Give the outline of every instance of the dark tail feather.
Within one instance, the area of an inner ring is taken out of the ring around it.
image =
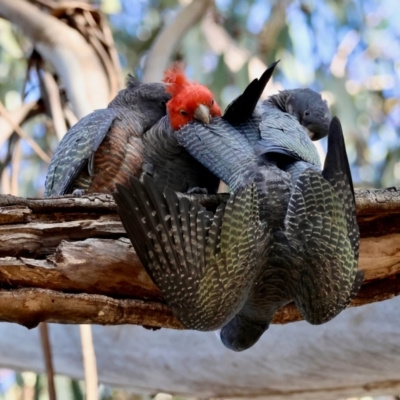
[[[121,220],[140,260],[154,282],[158,285],[159,276],[165,273],[171,264],[178,266],[182,265],[182,261],[176,252],[169,251],[174,244],[170,235],[164,233],[171,231],[171,219],[166,201],[160,190],[149,177],[145,177],[145,184],[142,184],[138,179],[131,177],[129,183],[129,188],[117,184],[117,193],[113,193]],[[158,249],[152,252],[150,257],[149,249]]]
[[[150,176],[144,176],[143,183],[131,176],[128,188],[117,184],[117,192],[113,193],[121,220],[141,262],[156,285],[161,291],[168,304],[172,306],[174,310],[195,307],[199,283],[205,271],[205,252],[207,233],[212,221],[212,213],[208,212],[200,205],[196,203],[192,203],[186,198],[179,199],[177,195],[173,190],[166,188],[165,195]]]
[[[328,149],[323,171],[322,175],[331,184],[345,211],[348,233],[350,239],[357,258],[359,251],[359,230],[356,219],[356,207],[354,189],[349,164],[346,152],[345,143],[342,128],[338,117],[333,117],[329,126],[328,141]]]
[[[176,243],[179,246],[183,246],[183,240],[181,236],[176,234],[177,229],[173,229],[175,220],[177,222],[178,203],[175,192],[171,191],[175,197],[175,204],[173,201],[167,202],[160,188],[153,179],[145,175],[143,178],[143,184],[137,179],[131,177],[131,186],[133,182],[139,194],[144,189],[145,193],[140,199],[142,206],[146,211],[146,216],[152,225],[152,232],[157,239],[156,243],[160,245],[164,257],[169,256],[171,262],[178,266],[186,266],[185,259],[177,252],[170,251]],[[174,232],[175,243],[172,237],[168,232]],[[175,218],[171,216],[174,214]]]
[[[343,174],[346,176],[354,200],[354,189],[350,169],[346,151],[343,133],[340,121],[337,117],[333,117],[329,126],[328,141],[328,150],[322,175],[335,187],[336,182],[338,178],[337,176]],[[336,194],[340,197],[340,193]]]
[[[240,312],[226,325],[221,329],[220,336],[222,342],[228,349],[239,352],[246,350],[253,346],[258,341],[262,335],[268,328],[270,324],[270,318],[253,320],[250,318],[243,318],[243,312]],[[260,309],[260,315],[262,312]]]
[[[333,318],[346,308],[352,298],[357,292],[362,282],[362,272],[357,272],[358,256],[358,238],[351,233],[357,228],[357,224],[352,231],[347,230],[348,221],[345,206],[341,202],[335,189],[330,182],[314,170],[308,169],[299,176],[293,194],[289,203],[286,221],[286,231],[290,241],[297,238],[302,243],[293,254],[298,263],[302,265],[295,295],[295,302],[305,320],[313,324],[322,324]],[[342,179],[342,191],[349,185]]]
[[[279,60],[269,66],[268,68],[259,79],[255,79],[250,83],[242,94],[231,103],[228,106],[224,113],[223,118],[232,124],[237,124],[245,121],[251,117],[262,94],[273,73],[275,67],[279,61]]]

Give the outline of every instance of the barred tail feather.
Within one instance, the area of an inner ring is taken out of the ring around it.
[[[356,219],[356,208],[353,184],[351,173],[347,156],[342,128],[338,118],[334,117],[331,122],[329,127],[328,142],[328,149],[324,167],[322,174],[331,184],[345,211],[348,234],[357,258],[359,253],[359,228]]]
[[[286,222],[288,239],[293,245],[296,241],[301,244],[294,245],[295,256],[301,266],[300,280],[295,298],[295,302],[306,320],[313,324],[319,324],[330,320],[347,307],[358,285],[355,281],[357,276],[357,283],[361,275],[357,273],[357,258],[347,231],[346,218],[341,202],[329,182],[318,173],[310,169],[302,173],[297,181],[295,189],[289,204]]]

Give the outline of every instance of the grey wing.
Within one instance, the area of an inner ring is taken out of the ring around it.
[[[314,324],[319,324],[330,320],[343,310],[357,294],[363,280],[363,271],[357,271],[359,247],[359,231],[356,219],[354,193],[351,176],[344,143],[343,133],[338,118],[333,118],[329,127],[327,159],[322,174],[310,169],[305,170],[298,178],[294,192],[290,200],[286,220],[286,232],[298,264],[299,280],[298,290],[295,299],[297,305],[306,320]]]
[[[259,340],[263,333],[267,330],[276,311],[288,302],[285,287],[285,282],[277,276],[272,274],[266,274],[256,278],[256,283],[252,289],[248,300],[238,314],[227,324],[222,329],[220,334],[221,340],[226,347],[235,351],[243,351],[253,346]],[[283,273],[286,266],[281,264]],[[286,279],[290,279],[290,276],[284,275]]]
[[[268,234],[264,234],[264,226],[260,222],[257,190],[255,184],[250,184],[230,197],[222,215],[217,213],[211,226],[206,251],[206,259],[207,267],[205,275],[201,281],[200,298],[201,309],[211,325],[216,329],[227,323],[242,307],[250,294],[254,281],[260,270],[270,243]]]
[[[262,120],[261,116],[258,112],[257,108],[252,117],[247,120],[247,121],[235,124],[232,124],[241,134],[245,136],[248,141],[251,145],[255,146],[261,138],[260,133],[260,125]]]
[[[331,184],[318,173],[310,169],[302,173],[297,181],[295,189],[289,203],[286,221],[286,232],[294,258],[297,264],[299,277],[297,293],[295,293],[295,302],[306,320],[313,324],[319,324],[330,320],[345,308],[356,294],[362,282],[362,273],[357,272],[358,261],[348,235],[346,217],[341,203]]]
[[[45,184],[45,197],[56,196],[67,194],[70,190],[74,181],[82,170],[88,163],[108,132],[114,120],[117,118],[118,114],[116,110],[108,108],[108,109],[97,110],[82,119],[67,132],[59,144],[53,156],[48,169]]]
[[[263,266],[260,270],[245,304],[238,314],[227,324],[223,327],[220,334],[221,340],[226,347],[235,351],[243,351],[253,346],[268,328],[276,311],[286,304],[293,300],[293,294],[297,287],[298,276],[294,268],[294,259],[288,242],[283,232],[276,232],[271,237],[269,246],[266,248],[267,252],[263,258],[264,261]]]
[[[328,149],[322,174],[331,184],[343,207],[344,207],[348,234],[351,241],[355,256],[358,260],[359,250],[359,240],[360,236],[359,229],[356,218],[356,206],[352,178],[348,161],[343,134],[340,122],[338,118],[334,117],[329,125],[328,142]]]
[[[139,257],[155,283],[160,289],[168,304],[172,307],[177,318],[189,329],[206,330],[216,329],[228,321],[240,309],[244,302],[257,270],[257,258],[259,231],[257,196],[254,187],[249,187],[231,198],[226,206],[218,209],[214,217],[197,203],[191,203],[187,198],[179,198],[172,189],[167,188],[164,195],[151,178],[145,176],[143,184],[133,177],[130,181],[130,189],[117,185],[117,193],[113,194],[118,206],[118,212]]]
[[[214,118],[210,124],[191,123],[183,128],[178,132],[178,140],[188,151],[195,158],[222,180],[227,183],[233,192],[252,183],[257,184],[261,221],[268,221],[269,228],[273,229],[282,225],[290,192],[290,177],[286,172],[282,171],[274,165],[265,161],[254,154],[253,147],[242,134],[226,121],[220,118]]]
[[[317,167],[309,163],[302,161],[292,161],[282,165],[279,165],[279,167],[290,175],[293,186],[294,185],[301,174],[307,169],[312,169],[317,172],[320,173],[320,168]]]
[[[196,203],[190,203],[187,198],[179,199],[167,189],[169,196],[165,198],[160,189],[149,176],[144,176],[143,183],[131,176],[129,188],[117,184],[117,190],[113,195],[118,207],[118,213],[130,239],[142,263],[153,280],[163,293],[166,300],[171,306],[176,305],[176,299],[183,299],[189,306],[193,301],[192,296],[197,290],[199,283],[198,278],[204,274],[205,266],[205,243],[201,243],[201,239],[205,240],[206,234],[210,227],[212,220],[212,214]]]
[[[239,132],[229,123],[221,118],[214,118],[211,123],[206,125],[195,122],[189,124],[180,129],[177,133],[178,142],[197,160],[220,179],[229,185],[231,189],[235,191],[238,188],[249,183],[249,176],[253,177],[254,171],[258,170],[258,166],[260,159],[254,154],[253,147],[243,135]]]
[[[262,111],[262,121],[260,125],[261,140],[255,146],[255,151],[257,155],[272,153],[278,153],[286,155],[294,159],[308,162],[320,168],[321,166],[319,156],[316,149],[308,135],[295,117],[276,108],[265,102],[259,107]]]
[[[175,191],[186,192],[194,188],[206,188],[209,194],[216,193],[220,180],[195,159],[179,144],[175,135],[175,131],[171,127],[167,116],[161,119],[146,132],[143,135],[145,162],[142,169],[155,180],[160,187],[169,187]]]

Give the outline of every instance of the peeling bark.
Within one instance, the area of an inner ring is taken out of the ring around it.
[[[33,328],[43,321],[56,323],[71,324],[85,324],[89,322],[92,324],[107,325],[136,324],[151,328],[167,327],[177,329],[183,329],[182,325],[174,318],[170,309],[164,304],[139,300],[117,300],[100,295],[72,294],[57,292],[45,289],[18,289],[9,291],[5,290],[0,291],[1,321],[16,322],[29,328]]]
[[[102,65],[94,50],[77,31],[69,27],[57,19],[43,12],[38,8],[24,0],[2,0],[0,4],[0,16],[17,25],[33,42],[36,48],[43,58],[52,64],[65,84],[74,112],[80,119],[95,109],[105,107],[109,100],[109,91],[107,78]]]
[[[179,322],[174,319],[171,309],[164,303],[160,292],[153,283],[140,263],[128,239],[118,216],[115,203],[110,195],[94,195],[75,198],[71,196],[43,199],[25,199],[7,195],[0,197],[0,304],[0,320],[14,322],[30,327],[42,322],[109,324],[138,324],[155,327],[181,328]],[[365,282],[359,294],[350,306],[357,306],[394,297],[400,294],[400,190],[392,188],[385,190],[357,191],[357,207],[361,236],[359,268],[365,270]],[[274,323],[285,323],[300,320],[301,315],[292,303],[275,314]],[[211,196],[188,196],[211,209],[227,199],[226,194]]]

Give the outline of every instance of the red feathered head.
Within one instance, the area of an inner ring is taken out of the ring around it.
[[[221,116],[221,111],[211,92],[207,87],[194,82],[190,82],[185,75],[182,64],[176,63],[165,72],[163,81],[166,85],[166,91],[173,96],[167,103],[167,109],[171,125],[173,129],[177,130],[194,119],[204,123],[210,123],[210,117]]]

